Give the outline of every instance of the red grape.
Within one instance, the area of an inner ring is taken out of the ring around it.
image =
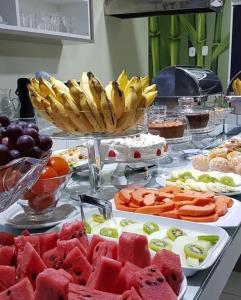
[[[0,144],[2,141],[3,137],[1,133],[0,134]]]
[[[32,151],[33,148],[35,143],[34,144],[34,139],[31,137],[27,135],[23,135],[19,137],[17,141],[17,148],[20,152],[22,154],[26,154]]]
[[[0,133],[2,136],[3,137],[7,136],[6,135],[6,129],[4,127],[0,127]]]
[[[14,149],[10,151],[10,154],[11,160],[17,159],[21,157],[21,154],[18,150]]]
[[[10,157],[10,153],[7,146],[5,145],[0,144],[0,165],[3,165],[9,162],[11,158]]]
[[[7,146],[9,150],[15,149],[16,147],[16,141],[11,140],[7,137],[3,137],[5,138],[2,138],[2,142],[1,143]]]
[[[23,121],[18,121],[18,123],[17,124],[23,128],[23,129],[27,127],[27,122]]]
[[[22,127],[16,124],[13,123],[9,125],[6,129],[6,133],[8,137],[12,140],[16,140],[15,141],[22,135],[23,135],[23,131]]]
[[[0,122],[3,127],[7,127],[10,123],[10,119],[5,115],[0,115]]]
[[[50,150],[53,144],[53,142],[51,138],[47,136],[43,135],[39,135],[39,141],[38,145],[41,150],[46,151]]]
[[[39,159],[40,158],[42,157],[43,152],[38,146],[34,146],[31,152],[28,153],[29,156],[35,158]]]
[[[37,131],[33,128],[25,128],[23,132],[25,134],[23,135],[28,135],[32,137],[34,139],[35,143],[35,144],[39,142],[38,141],[39,136]]]
[[[27,128],[32,128],[36,130],[38,133],[39,129],[38,126],[34,123],[28,123],[27,126]]]

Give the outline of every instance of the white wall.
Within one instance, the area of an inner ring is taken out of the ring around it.
[[[39,39],[25,41],[9,39],[4,38],[0,35],[0,88],[15,88],[17,78],[21,77],[32,76],[36,70],[45,70],[63,80],[71,78],[79,78],[81,71],[92,71],[101,79],[104,84],[107,84],[109,80],[115,79],[117,75],[124,67],[130,74],[143,75],[148,74],[148,23],[147,18],[126,20],[122,20],[110,17],[104,17],[103,6],[104,0],[93,0],[94,39],[94,43],[64,42],[62,46],[61,42],[56,43],[43,41]]]

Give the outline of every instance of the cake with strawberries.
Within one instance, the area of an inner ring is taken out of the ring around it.
[[[155,135],[148,133],[142,134],[138,136],[132,137],[120,138],[108,140],[103,140],[101,144],[100,150],[101,154],[101,158],[105,160],[121,161],[140,160],[144,159],[145,160],[157,158],[164,154],[167,150],[167,146],[165,138],[158,136],[160,135]]]

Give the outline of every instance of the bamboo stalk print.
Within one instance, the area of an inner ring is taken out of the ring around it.
[[[176,65],[178,64],[178,60],[180,47],[180,38],[181,40],[180,31],[180,25],[178,16],[174,15],[173,14],[170,18],[170,22],[169,41],[170,59],[170,64],[172,65]]]
[[[196,16],[196,25],[197,43],[197,66],[203,67],[204,65],[204,57],[202,54],[202,50],[204,45],[205,47],[206,39],[206,14],[204,13],[198,13]]]
[[[157,75],[159,73],[160,69],[160,43],[159,45],[160,39],[159,40],[160,35],[158,19],[158,17],[154,16],[153,17],[149,17],[149,25],[150,45],[151,57],[152,69],[152,75],[153,77]]]

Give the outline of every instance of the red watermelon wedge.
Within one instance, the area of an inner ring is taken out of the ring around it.
[[[114,241],[110,241],[106,240],[102,242],[100,242],[98,243],[95,248],[93,254],[92,260],[92,264],[94,267],[96,263],[99,258],[99,257],[104,256],[117,260],[117,252],[118,246],[116,242]]]
[[[176,295],[178,295],[179,294],[183,278],[183,275],[181,266],[180,257],[174,253],[170,251],[164,249],[159,251],[158,251],[153,259],[152,263],[157,266],[161,273],[162,273],[166,280],[172,288]]]
[[[173,300],[177,300],[177,297],[159,270],[155,265],[154,265],[147,267],[136,272],[131,281],[131,285],[137,290],[143,300],[154,300],[158,299]]]
[[[128,261],[142,268],[143,268],[150,265],[151,261],[151,257],[150,252],[148,248],[148,242],[147,237],[143,235],[139,235],[134,233],[133,233],[126,232],[122,233],[119,239],[118,250],[118,260],[123,263],[124,263]]]
[[[0,265],[3,265],[8,266],[12,265],[14,257],[15,251],[15,250],[14,246],[4,246],[0,247]]]
[[[5,232],[0,232],[0,245],[7,246],[14,245],[14,236],[12,234]]]
[[[34,300],[34,294],[32,286],[30,282],[27,278],[22,279],[22,280],[11,287],[0,293],[0,300]]]
[[[44,252],[45,252],[56,247],[58,236],[58,234],[56,233],[47,233],[39,235],[40,251],[40,255],[42,256]]]
[[[84,286],[80,286],[75,284],[70,284],[69,287],[68,300],[118,300],[119,298],[119,296],[114,294],[108,293],[93,289]]]
[[[75,238],[79,239],[79,240],[84,247],[88,250],[89,244],[87,236],[85,232],[84,226],[82,222],[77,220],[71,223],[65,223],[62,227],[61,232],[60,230],[59,236],[60,240],[67,240]]]
[[[82,253],[79,249],[80,248],[76,247],[70,251],[67,255],[64,262],[64,269],[68,272],[73,276],[74,282],[83,285],[85,285],[90,275],[92,270],[92,266],[91,265],[87,259]]]
[[[99,242],[105,241],[101,236],[97,235],[93,235],[91,240],[87,255],[87,257],[90,263],[92,263],[92,261],[94,250],[96,246]]]
[[[87,254],[87,252],[85,248],[80,242],[77,238],[72,238],[74,239],[66,240],[58,240],[57,242],[57,246],[58,252],[60,257],[64,259],[69,252],[76,247],[86,256]]]
[[[37,252],[38,253],[40,253],[40,247],[39,236],[35,235],[26,236],[22,235],[14,238],[15,245],[16,247],[16,252],[23,251],[25,244],[28,242],[32,245]]]
[[[132,287],[131,289],[126,291],[120,296],[119,300],[142,300],[142,298],[140,297],[135,289],[135,288]],[[169,299],[164,299],[167,300]]]
[[[1,292],[15,284],[16,276],[16,274],[15,267],[7,266],[0,266],[0,292]]]
[[[106,292],[113,293],[115,289],[116,283],[122,266],[121,263],[115,260],[102,256],[102,258],[101,256],[96,264],[96,265],[87,282],[86,286],[87,286],[94,289],[100,290]]]
[[[115,288],[115,292],[118,294],[122,294],[122,293],[130,288],[130,283],[133,276],[136,272],[140,270],[141,269],[137,266],[129,262],[126,262],[124,266],[122,268],[119,275],[117,280],[117,284]]]
[[[59,254],[57,247],[54,248],[49,250],[43,253],[42,257],[44,262],[48,268],[51,268],[58,269],[62,266],[63,262],[63,261]]]
[[[19,278],[21,278],[28,277],[31,283],[35,286],[35,281],[38,274],[42,272],[45,268],[45,265],[43,261],[37,252],[29,242],[28,241],[25,245],[23,252],[20,257],[18,266],[17,270],[17,274]]]
[[[39,274],[36,281],[35,300],[67,300],[68,298],[68,287],[70,282],[72,282],[72,276],[68,273],[62,269],[58,270],[50,269],[46,269],[41,273]]]

